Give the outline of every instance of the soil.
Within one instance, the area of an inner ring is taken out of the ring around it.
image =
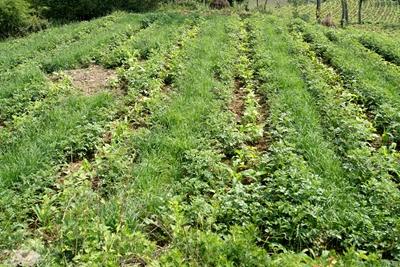
[[[102,91],[107,88],[109,80],[116,78],[116,74],[115,70],[107,69],[97,65],[92,65],[87,68],[71,70],[64,71],[64,73],[70,77],[72,82],[73,86],[81,90],[87,95],[93,95]]]
[[[14,250],[11,260],[11,266],[25,266],[23,267],[32,266],[37,266],[40,260],[41,256],[37,252],[30,250],[16,250],[15,252]]]
[[[239,122],[241,119],[243,115],[245,106],[244,103],[245,94],[244,94],[242,86],[240,81],[239,80],[235,80],[235,85],[234,96],[229,106],[229,110],[235,114],[236,116],[236,120]]]
[[[230,5],[228,1],[226,0],[213,0],[210,5],[211,8],[217,9],[221,9],[230,7]]]
[[[60,184],[63,184],[64,182],[64,178],[70,174],[73,173],[78,172],[81,167],[83,162],[81,161],[75,161],[77,162],[72,162],[70,163],[65,167],[61,170],[61,175],[59,181]]]

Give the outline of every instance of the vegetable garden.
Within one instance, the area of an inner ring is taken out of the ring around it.
[[[141,14],[117,13],[91,21],[56,27],[21,38],[0,43],[0,263],[13,266],[23,265],[23,255],[35,253],[38,266],[384,266],[395,266],[400,260],[400,56],[397,35],[365,28],[332,29],[280,15],[279,10],[271,13],[203,12],[160,12]],[[68,71],[90,67],[111,69],[115,74],[106,87],[89,94],[74,85]]]

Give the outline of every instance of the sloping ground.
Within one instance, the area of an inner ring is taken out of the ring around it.
[[[95,266],[371,266],[396,265],[400,259],[400,171],[399,136],[400,68],[383,55],[396,59],[395,40],[386,35],[374,34],[371,47],[365,47],[358,32],[328,29],[276,14],[228,15],[215,12],[183,14],[171,12],[137,15],[117,14],[87,23],[55,29],[13,42],[0,44],[0,106],[0,263],[11,265],[46,266],[84,265]],[[103,90],[111,77],[120,93]],[[58,79],[47,79],[55,72],[65,73]],[[63,42],[53,37],[58,34]]]
[[[102,91],[106,89],[106,88],[112,80],[117,78],[116,72],[114,70],[106,69],[96,65],[92,65],[87,68],[80,69],[68,70],[63,73],[70,77],[73,86],[83,91],[87,95],[92,95]]]

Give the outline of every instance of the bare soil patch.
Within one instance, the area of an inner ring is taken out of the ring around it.
[[[30,250],[17,250],[13,252],[10,264],[12,265],[10,266],[25,266],[23,267],[30,266],[37,266],[40,260],[41,256],[37,252]]]
[[[109,81],[117,77],[115,70],[110,69],[106,69],[100,66],[96,65],[92,65],[87,68],[71,70],[64,71],[64,73],[70,77],[72,82],[73,86],[83,91],[87,95],[92,95],[100,92],[107,88]]]
[[[229,110],[235,114],[237,122],[241,122],[240,121],[243,115],[245,106],[244,103],[245,94],[242,87],[241,80],[240,82],[237,78],[235,81],[235,86],[234,95],[232,100],[229,106]]]

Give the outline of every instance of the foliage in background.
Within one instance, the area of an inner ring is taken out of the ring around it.
[[[44,21],[38,18],[33,12],[29,3],[24,0],[0,0],[0,38],[4,38],[13,35],[22,34],[28,32],[42,29],[45,25]]]
[[[118,9],[132,11],[145,11],[156,7],[161,1],[159,0],[126,0],[128,1],[120,0],[72,0],[68,1],[60,0],[31,0],[34,6],[43,10],[43,15],[49,18],[65,20],[84,20],[104,15]]]

